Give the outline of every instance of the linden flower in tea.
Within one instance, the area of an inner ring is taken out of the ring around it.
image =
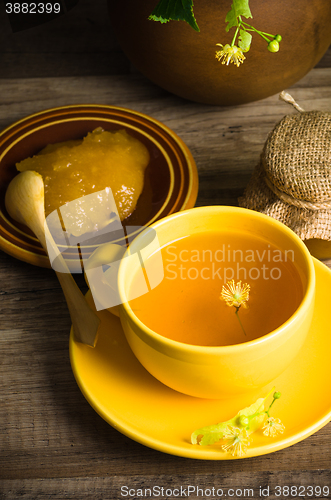
[[[246,303],[249,299],[249,295],[250,287],[247,283],[244,284],[240,281],[236,283],[232,280],[226,283],[228,284],[222,286],[221,298],[225,301],[228,306],[233,306],[238,309],[242,306],[247,309],[247,305]]]
[[[249,299],[249,295],[250,287],[247,283],[244,284],[240,281],[236,283],[232,280],[223,285],[221,295],[221,299],[225,301],[227,305],[231,307],[234,306],[236,309],[236,314],[241,327],[246,336],[246,333],[238,314],[240,308],[242,305],[245,309],[248,307],[246,303]]]
[[[232,456],[239,457],[243,456],[251,443],[249,436],[261,428],[264,436],[270,437],[274,437],[284,432],[285,428],[279,418],[270,417],[270,410],[275,401],[280,398],[281,392],[274,392],[272,402],[266,410],[264,408],[264,403],[271,393],[276,388],[273,388],[265,398],[260,398],[250,406],[241,410],[230,420],[211,425],[198,429],[191,434],[191,444],[207,445],[211,445],[223,440],[222,450],[231,454]]]

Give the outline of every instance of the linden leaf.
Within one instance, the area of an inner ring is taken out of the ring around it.
[[[193,13],[193,0],[160,0],[159,2],[148,19],[165,23],[171,20],[179,20],[186,21],[195,31],[200,31]]]
[[[164,24],[170,21],[171,20],[163,17],[157,17],[156,15],[152,14],[148,17],[148,20],[152,20],[162,23],[160,24]]]
[[[198,429],[191,434],[191,444],[210,445],[216,443],[225,437],[229,429],[229,425],[243,429],[244,427],[249,435],[254,432],[262,426],[266,418],[266,413],[259,414],[264,411],[264,402],[266,398],[259,398],[255,403],[241,410],[230,420]],[[246,427],[242,426],[239,421],[241,416],[250,416],[256,414],[257,414],[254,418],[250,419],[249,425]]]
[[[212,425],[201,428],[193,432],[191,436],[191,443],[196,444],[198,443],[203,446],[206,445],[211,445],[223,439],[224,435],[227,431],[229,425],[233,425],[231,420],[228,421],[219,423],[219,424]]]
[[[225,20],[228,24],[226,28],[227,33],[232,27],[237,26],[238,26],[238,16],[242,16],[246,18],[251,18],[253,17],[250,10],[249,5],[249,0],[233,0],[232,7],[231,5],[231,9],[227,14]]]
[[[244,52],[247,52],[250,48],[252,37],[252,35],[248,32],[245,30],[240,30],[240,33],[238,45]]]

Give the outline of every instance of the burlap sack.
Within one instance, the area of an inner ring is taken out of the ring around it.
[[[331,241],[331,113],[325,113],[317,111],[286,115],[276,126],[269,136],[265,144],[260,161],[246,189],[243,197],[239,199],[240,206],[255,210],[271,216],[287,225],[303,240],[315,238]]]

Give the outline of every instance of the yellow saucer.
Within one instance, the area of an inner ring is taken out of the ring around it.
[[[273,385],[282,393],[281,399],[276,402],[272,409],[271,415],[280,418],[286,428],[284,434],[273,438],[264,437],[260,430],[252,435],[253,441],[244,457],[251,457],[270,453],[290,446],[304,439],[318,430],[331,420],[331,400],[329,388],[331,377],[331,366],[330,361],[331,343],[329,311],[325,301],[330,297],[331,281],[331,271],[324,265],[314,259],[316,274],[316,303],[312,326],[303,349],[289,368],[261,392],[253,392],[228,400],[211,400],[195,398],[178,393],[168,388],[156,380],[141,366],[132,353],[127,343],[118,318],[105,311],[100,311],[101,325],[97,346],[93,349],[75,342],[71,329],[70,342],[70,355],[72,368],[78,385],[89,403],[110,425],[127,436],[147,446],[170,454],[197,459],[223,460],[234,459],[231,455],[222,451],[219,444],[204,447],[190,444],[190,435],[195,429],[231,418],[241,409],[267,394]]]

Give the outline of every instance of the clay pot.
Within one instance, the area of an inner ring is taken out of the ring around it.
[[[147,20],[158,0],[108,0],[110,18],[117,38],[123,50],[136,68],[151,80],[165,89],[182,97],[199,102],[220,105],[234,105],[258,100],[275,94],[289,87],[304,76],[319,61],[331,42],[331,0],[250,0],[253,19],[249,20],[256,28],[269,33],[282,35],[283,39],[278,53],[268,52],[266,43],[258,34],[254,35],[250,51],[246,55],[246,59],[240,67],[223,65],[215,59],[216,43],[231,43],[234,31],[225,32],[225,16],[231,5],[231,0],[194,0],[194,12],[201,32],[195,32],[187,23],[174,21],[164,24]]]

